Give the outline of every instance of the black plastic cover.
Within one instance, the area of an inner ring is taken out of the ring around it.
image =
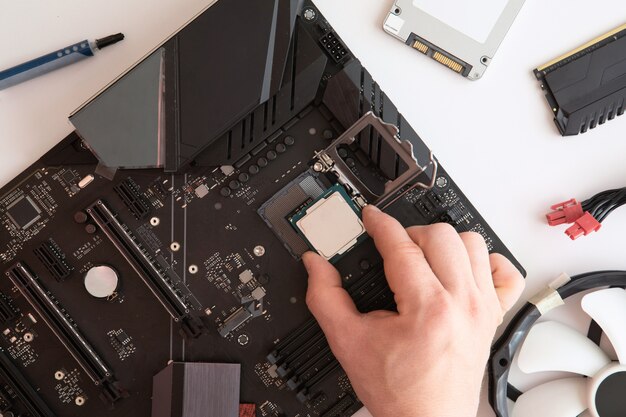
[[[98,96],[69,117],[79,134],[99,158],[102,165],[112,168],[139,168],[162,167],[169,171],[176,171],[261,103],[265,102],[278,91],[282,83],[288,52],[298,10],[299,0],[233,0],[218,2],[185,27]]]

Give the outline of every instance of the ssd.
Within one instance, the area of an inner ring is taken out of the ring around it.
[[[459,0],[443,2],[436,0],[396,0],[384,23],[384,31],[457,73],[471,80],[479,80],[486,70],[524,3],[525,0],[494,0],[483,2],[470,2]]]

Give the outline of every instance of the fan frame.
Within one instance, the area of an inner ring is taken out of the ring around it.
[[[538,308],[528,301],[513,318],[500,338],[494,343],[488,364],[489,384],[489,401],[497,417],[510,417],[508,409],[508,399],[516,401],[522,393],[508,382],[509,371],[515,355],[531,328],[542,315]],[[571,281],[556,290],[563,300],[584,291],[609,287],[626,288],[626,271],[597,271],[582,274],[572,277]],[[602,329],[592,320],[587,336],[598,345],[602,334]]]

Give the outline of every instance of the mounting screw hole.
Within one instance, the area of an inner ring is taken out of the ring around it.
[[[401,10],[400,8],[395,8],[394,13],[395,14],[397,15],[401,14]]]
[[[500,366],[505,367],[507,367],[509,365],[509,361],[507,359],[503,358],[499,361]]]

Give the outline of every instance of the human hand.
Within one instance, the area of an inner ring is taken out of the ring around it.
[[[394,294],[398,312],[378,311],[365,314],[360,313],[349,295],[343,288],[340,275],[332,265],[315,253],[307,252],[303,259],[309,274],[307,304],[327,337],[330,347],[346,372],[359,398],[375,417],[472,417],[476,415],[482,378],[495,332],[504,315],[516,302],[524,288],[524,280],[515,267],[503,256],[496,254],[489,255],[483,238],[477,233],[458,233],[449,225],[442,224],[404,229],[399,222],[372,206],[363,209],[363,221],[384,261],[384,269],[390,287]]]

